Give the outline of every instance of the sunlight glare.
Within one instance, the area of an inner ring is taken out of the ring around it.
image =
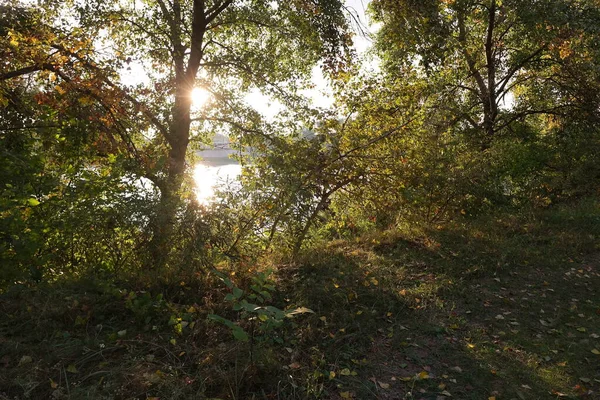
[[[237,179],[241,172],[241,168],[238,164],[225,165],[218,167],[209,166],[201,164],[197,164],[194,169],[193,177],[195,186],[196,197],[198,202],[205,205],[210,203],[214,195],[214,188],[221,183]]]
[[[198,109],[203,107],[209,101],[211,97],[211,93],[205,89],[199,87],[195,87],[192,91],[191,95],[192,101],[194,108]]]

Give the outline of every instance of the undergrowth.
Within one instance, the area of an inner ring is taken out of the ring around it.
[[[416,226],[366,234],[359,238],[324,242],[304,252],[294,264],[275,263],[275,256],[248,267],[227,263],[215,266],[218,274],[211,272],[165,283],[129,279],[112,283],[106,278],[63,279],[53,283],[31,283],[13,287],[0,294],[0,399],[371,399],[510,399],[599,398],[600,389],[600,209],[597,203],[589,200],[574,207],[553,207],[519,215],[499,212],[489,217],[465,217],[440,226]]]

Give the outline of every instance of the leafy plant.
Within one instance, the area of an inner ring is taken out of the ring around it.
[[[163,311],[165,311],[167,307],[167,303],[163,298],[163,294],[158,294],[154,297],[148,292],[143,292],[139,295],[132,291],[126,296],[126,308],[133,312],[139,322],[146,324],[150,323],[154,319]]]
[[[270,272],[259,272],[252,277],[249,290],[244,290],[235,285],[235,283],[224,274],[218,271],[213,272],[220,278],[231,291],[225,296],[225,300],[231,304],[232,310],[239,313],[240,320],[249,321],[251,328],[250,335],[239,325],[228,319],[215,314],[209,314],[208,318],[230,328],[235,339],[241,341],[256,340],[265,341],[271,339],[281,343],[281,338],[274,338],[273,333],[276,329],[282,326],[286,318],[290,318],[297,314],[314,313],[309,309],[303,307],[285,311],[271,305],[266,305],[267,301],[272,301],[272,292],[276,289],[269,278]]]

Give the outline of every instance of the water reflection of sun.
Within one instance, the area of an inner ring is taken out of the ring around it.
[[[198,202],[202,204],[206,204],[210,203],[214,195],[214,188],[221,183],[234,180],[238,177],[241,171],[241,166],[236,164],[230,164],[217,167],[213,166],[209,166],[201,164],[197,164],[194,169],[193,177],[195,186],[195,191]]]

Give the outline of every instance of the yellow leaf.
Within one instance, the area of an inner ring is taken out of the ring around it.
[[[66,90],[61,87],[62,86],[57,85],[56,84],[55,89],[58,93],[62,95],[66,93]]]
[[[418,379],[421,380],[429,379],[429,374],[425,371],[421,371],[417,376]]]
[[[77,373],[78,371],[74,364],[70,364],[67,368],[66,371],[70,372],[71,373]]]
[[[352,399],[353,397],[352,393],[348,392],[340,392],[340,396],[344,399]]]
[[[593,352],[591,353],[598,355],[600,355],[600,351],[596,349],[594,349],[590,351]]]
[[[351,371],[347,368],[345,368],[340,371],[340,375],[347,376],[351,375]]]
[[[333,371],[330,371],[329,374],[329,379],[334,379],[336,375],[337,374]]]
[[[379,384],[381,388],[385,389],[389,389],[390,388],[390,384],[385,383],[378,381]]]

